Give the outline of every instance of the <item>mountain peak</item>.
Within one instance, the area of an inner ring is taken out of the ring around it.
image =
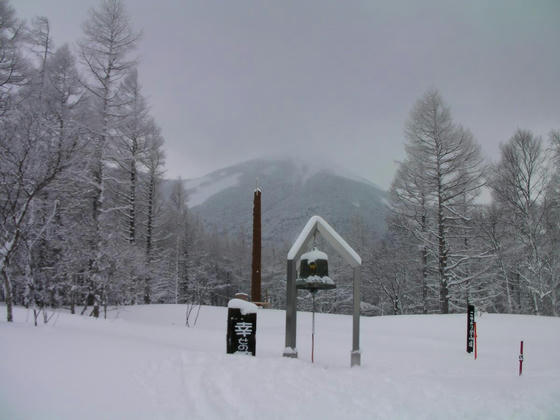
[[[323,159],[306,159],[302,157],[286,156],[278,156],[274,157],[264,157],[249,160],[216,170],[202,177],[184,181],[189,197],[189,207],[195,207],[201,204],[213,195],[225,189],[239,185],[240,175],[254,175],[253,183],[258,180],[261,185],[268,178],[280,172],[293,184],[305,184],[308,180],[321,173],[348,179],[353,181],[367,184],[376,189],[382,191],[376,184],[354,173],[350,170]]]
[[[252,197],[256,180],[263,192],[262,201],[263,241],[289,241],[313,214],[321,215],[342,234],[348,233],[352,228],[351,224],[360,223],[374,236],[385,230],[384,218],[386,209],[384,203],[387,194],[371,182],[353,174],[349,171],[323,162],[290,157],[291,158],[264,158],[250,160],[215,171],[203,177],[184,182],[189,196],[188,204],[194,213],[198,214],[207,227],[219,233],[232,234],[251,231]]]

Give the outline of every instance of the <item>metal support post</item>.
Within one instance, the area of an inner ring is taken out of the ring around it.
[[[286,322],[285,345],[285,349],[283,355],[286,357],[297,358],[296,338],[297,316],[296,308],[297,302],[296,277],[296,264],[295,260],[287,260],[287,288],[286,311]]]
[[[357,366],[361,365],[361,356],[359,344],[360,324],[360,267],[353,267],[353,337],[351,357],[351,366]]]

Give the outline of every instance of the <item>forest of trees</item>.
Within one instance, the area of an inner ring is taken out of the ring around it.
[[[225,290],[218,296],[215,284],[236,284],[235,270],[222,270],[219,261],[227,259],[228,241],[218,244],[213,236],[205,234],[199,222],[187,212],[185,191],[182,180],[173,181],[170,191],[164,192],[162,186],[165,161],[162,136],[143,93],[134,52],[141,33],[134,30],[121,1],[105,1],[90,11],[74,53],[68,45],[56,47],[52,39],[48,19],[37,17],[28,26],[19,20],[10,4],[3,0],[0,4],[0,269],[3,287],[0,297],[6,303],[8,320],[12,320],[11,305],[20,304],[34,309],[35,319],[41,312],[47,318],[47,308],[68,307],[71,311],[98,317],[110,305],[161,302],[193,303],[210,301],[221,304],[226,300]]]
[[[552,130],[548,143],[527,130],[517,130],[501,147],[501,157],[497,163],[486,163],[471,133],[452,119],[450,110],[436,90],[427,92],[413,107],[406,125],[406,159],[400,163],[390,191],[390,215],[387,235],[375,249],[376,258],[372,274],[392,314],[464,311],[468,302],[490,312],[521,313],[557,316],[560,310],[559,294],[560,290],[560,231],[558,182],[560,173],[560,132]],[[478,198],[484,190],[491,192],[489,204]]]
[[[135,49],[140,38],[120,0],[106,0],[90,11],[75,47],[54,45],[48,19],[39,17],[24,25],[7,0],[0,0],[0,250],[1,300],[6,303],[8,321],[12,321],[12,305],[24,305],[47,322],[50,310],[63,307],[75,313],[100,317],[112,306],[145,303],[187,303],[187,317],[196,304],[224,305],[236,291],[247,291],[250,267],[250,239],[242,233],[236,238],[221,237],[205,230],[201,222],[189,212],[183,180],[165,181],[164,140],[142,90]],[[391,188],[387,234],[382,238],[371,238],[358,227],[348,240],[363,257],[363,314],[440,313],[464,311],[469,301],[485,311],[557,315],[560,311],[560,229],[559,222],[560,132],[552,131],[547,141],[526,130],[518,130],[502,145],[500,161],[487,164],[472,134],[456,122],[437,91],[428,91],[414,106],[406,125],[406,159],[400,163]],[[285,252],[266,256],[275,261],[262,269],[267,295],[274,307],[283,308],[285,296]],[[343,287],[319,299],[320,311],[345,312],[350,309],[351,289]],[[483,191],[491,191],[491,203],[478,199]]]

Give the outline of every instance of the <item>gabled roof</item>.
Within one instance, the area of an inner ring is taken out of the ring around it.
[[[350,246],[324,219],[316,215],[311,217],[301,232],[288,253],[287,260],[298,260],[303,251],[307,246],[315,233],[318,231],[337,252],[343,257],[346,262],[354,268],[361,265],[361,258]]]

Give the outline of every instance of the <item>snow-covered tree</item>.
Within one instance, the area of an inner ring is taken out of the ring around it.
[[[535,314],[543,313],[543,299],[552,292],[548,283],[546,245],[546,228],[547,216],[550,210],[550,202],[547,198],[547,189],[549,185],[549,171],[541,139],[526,130],[518,130],[509,141],[501,146],[501,159],[493,168],[490,184],[495,202],[500,209],[500,216],[509,233],[509,248],[516,254],[509,269],[518,280],[519,291],[528,301],[520,301],[521,306],[529,305]]]
[[[449,313],[451,289],[472,279],[472,274],[467,274],[462,270],[467,262],[476,257],[481,258],[484,254],[483,250],[469,251],[458,247],[456,242],[458,229],[462,229],[471,218],[470,211],[474,204],[474,199],[484,182],[482,170],[483,163],[479,148],[469,131],[453,122],[449,108],[444,103],[437,91],[433,90],[427,92],[415,105],[406,124],[406,160],[401,165],[393,184],[391,206],[398,217],[414,234],[418,241],[421,252],[423,276],[423,291],[426,287],[427,265],[430,260],[434,263],[431,269],[437,280],[439,288],[439,308],[442,313]]]
[[[141,186],[142,189],[141,196],[144,203],[140,210],[142,216],[141,221],[145,235],[144,243],[145,249],[144,298],[144,303],[151,303],[153,299],[152,296],[152,291],[154,284],[154,280],[158,275],[158,270],[161,271],[164,260],[163,250],[161,245],[166,233],[163,228],[163,199],[160,189],[162,180],[165,155],[162,149],[163,143],[163,139],[157,126],[153,124],[147,138],[147,151],[144,157],[143,165],[146,171],[146,177],[145,181]]]
[[[6,111],[9,107],[13,92],[16,87],[24,84],[29,76],[29,67],[24,58],[22,48],[25,37],[25,25],[16,16],[15,12],[7,0],[2,0],[0,3],[0,114]]]
[[[11,283],[9,277],[9,269],[10,259],[16,251],[21,237],[29,237],[39,221],[33,218],[34,206],[41,194],[59,178],[72,164],[79,142],[76,136],[63,136],[50,125],[50,113],[43,113],[43,104],[30,100],[19,102],[18,106],[5,113],[0,120],[0,268],[4,281],[5,298],[7,302],[8,320],[12,321],[11,306]]]
[[[422,312],[427,314],[429,306],[428,300],[429,274],[433,274],[431,260],[433,256],[430,252],[430,240],[429,231],[431,219],[429,218],[430,192],[428,184],[422,177],[418,177],[417,174],[424,174],[423,162],[419,160],[408,159],[400,164],[391,187],[391,212],[388,221],[392,231],[401,232],[400,236],[410,235],[409,239],[417,243],[420,261],[419,267],[422,297]]]
[[[109,261],[112,257],[103,251],[108,249],[106,242],[111,235],[102,225],[102,214],[111,219],[113,210],[105,204],[105,193],[106,173],[106,152],[112,145],[123,116],[118,114],[123,104],[118,94],[118,84],[134,66],[135,61],[129,57],[134,50],[140,35],[132,29],[128,16],[121,1],[117,0],[104,0],[97,9],[91,9],[87,19],[83,26],[84,37],[79,43],[81,60],[87,72],[87,80],[86,87],[91,96],[91,112],[90,129],[93,139],[90,162],[93,209],[92,218],[94,225],[95,238],[92,244],[90,267],[95,309],[99,307],[100,299],[107,300],[100,292],[98,284],[107,284],[108,272],[104,272],[103,267],[107,268],[112,264],[102,263],[102,260]],[[98,309],[94,313],[95,317],[99,314]]]

